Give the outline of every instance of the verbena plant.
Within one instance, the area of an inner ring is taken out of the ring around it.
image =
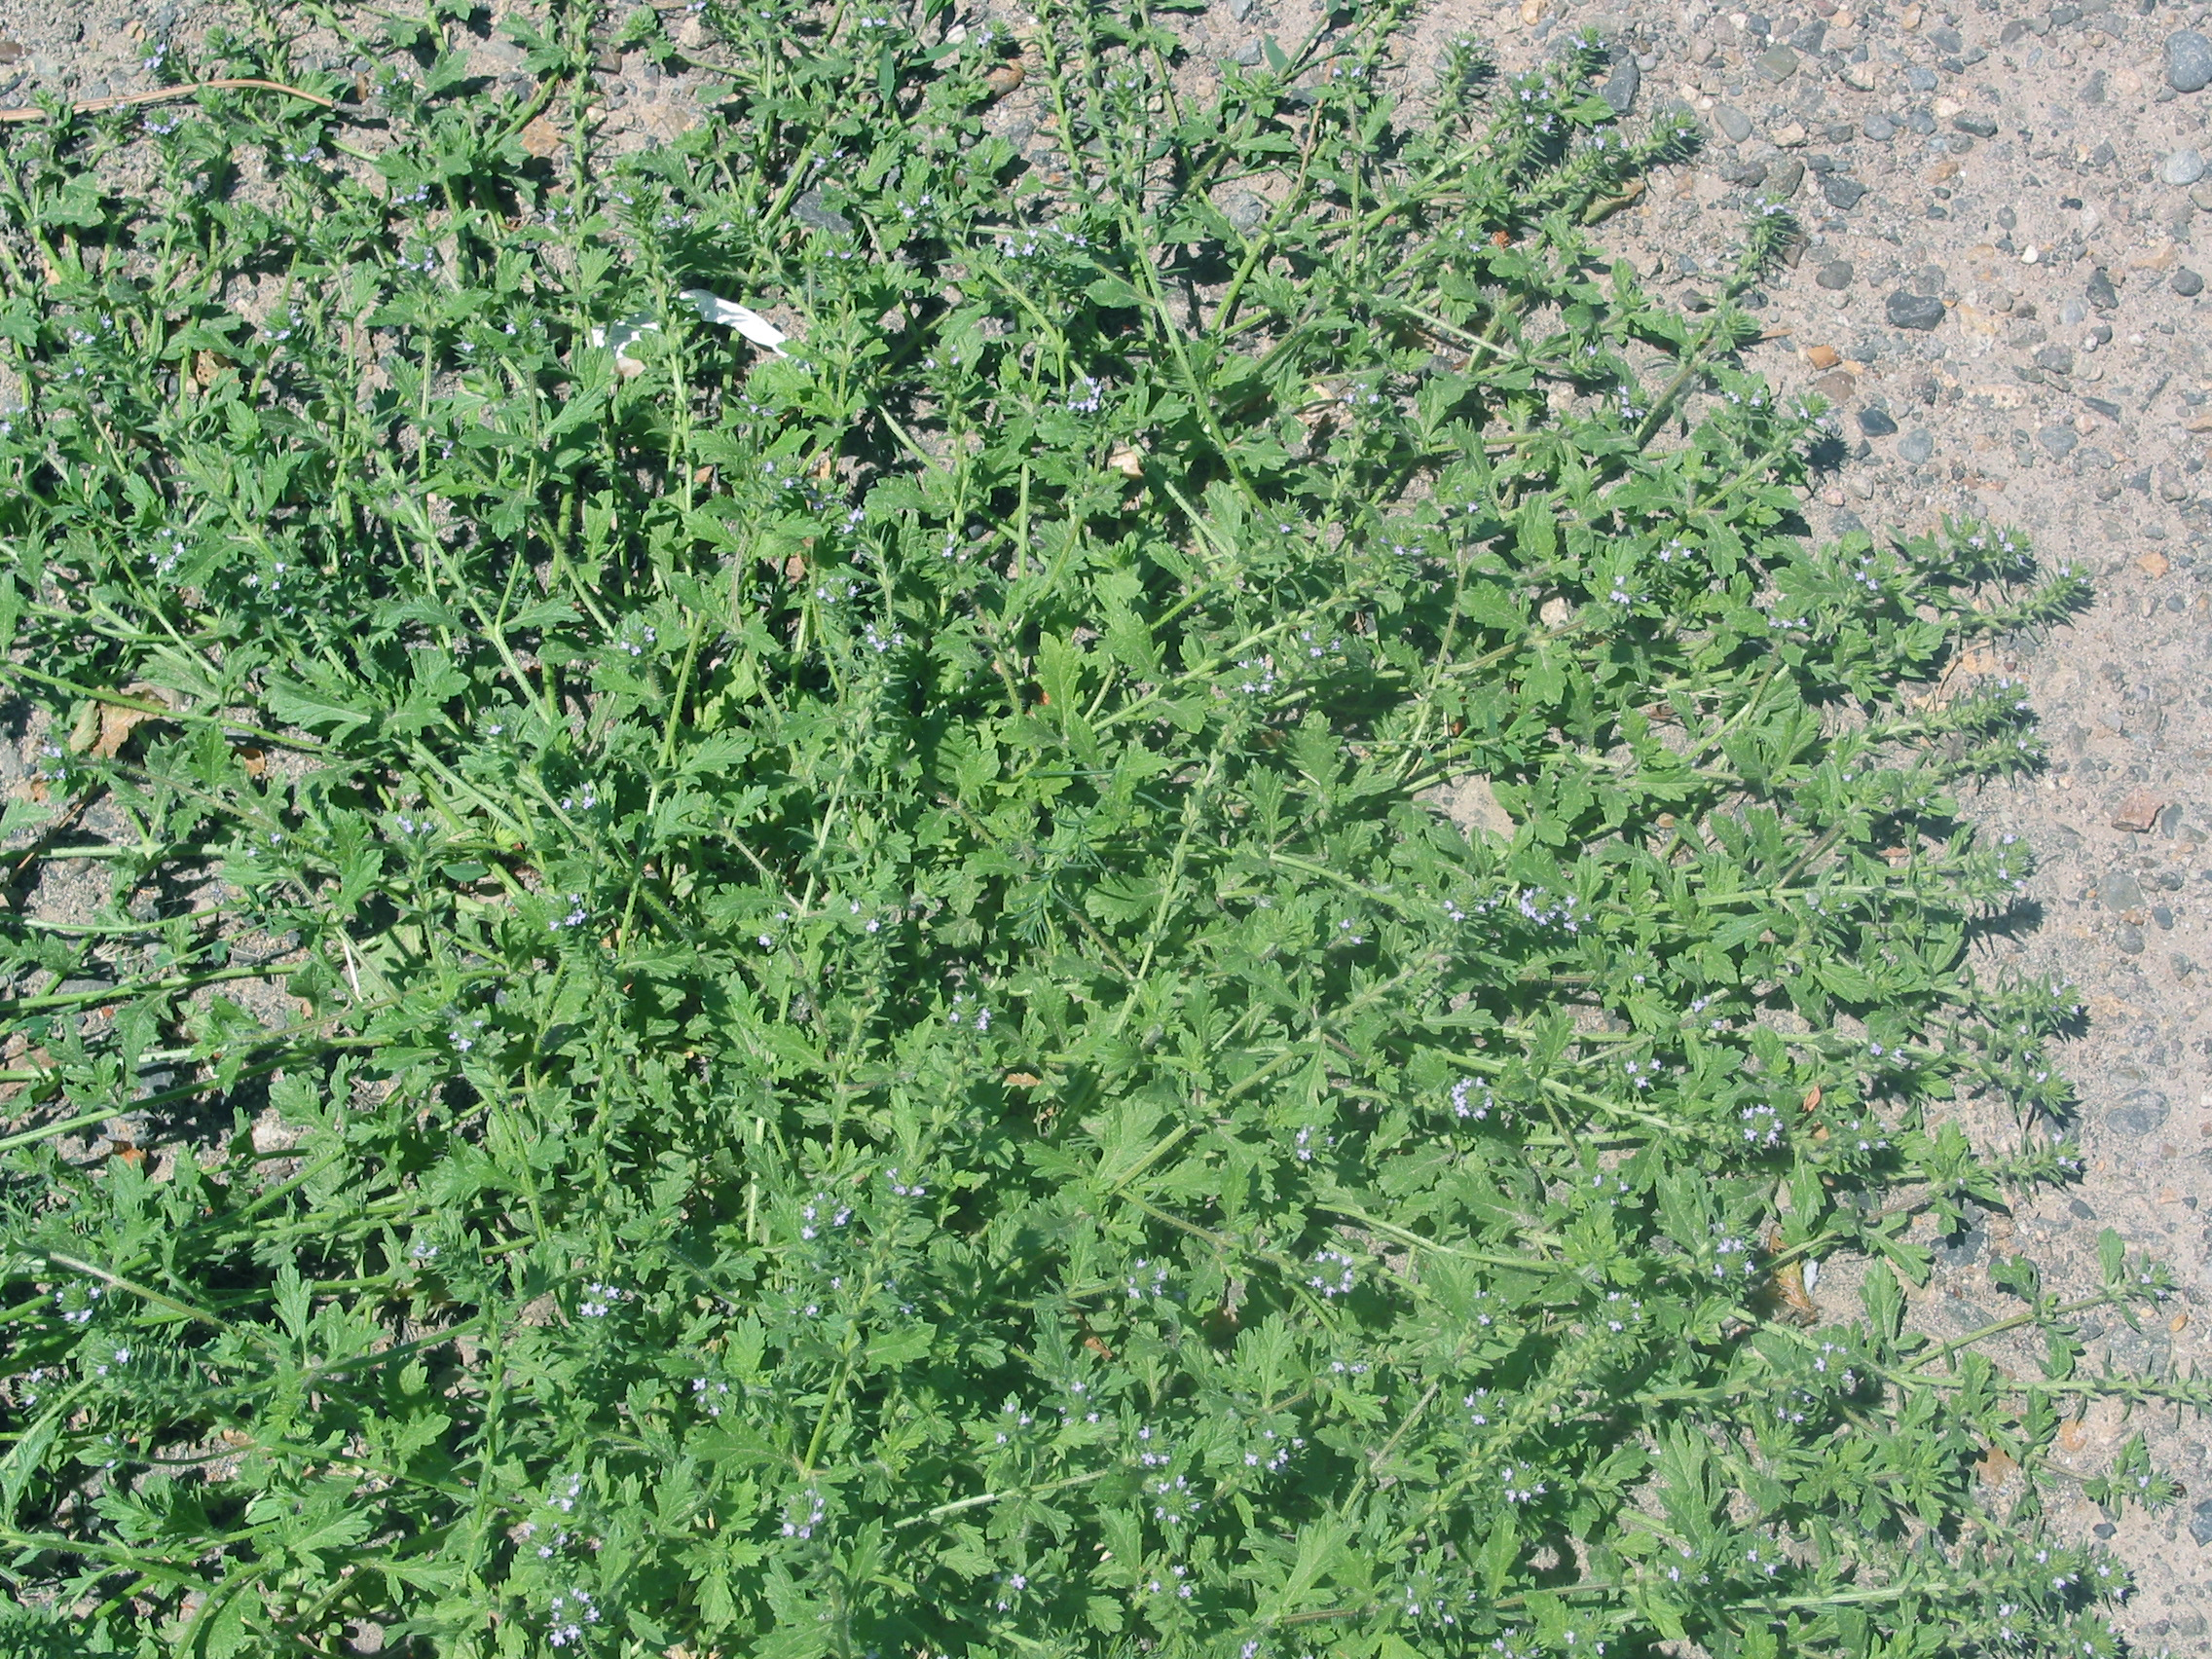
[[[2037,755],[2016,689],[1930,694],[1972,641],[2058,620],[2084,593],[2000,532],[1814,547],[1796,511],[1818,420],[1738,368],[1747,292],[1793,232],[1763,212],[1718,309],[1692,325],[1594,257],[1584,228],[1693,137],[1665,119],[1628,134],[1591,91],[1595,43],[1523,80],[1456,46],[1409,118],[1386,90],[1400,7],[1378,6],[1194,97],[1147,11],[1048,2],[1027,41],[915,8],[706,3],[722,86],[698,130],[608,168],[594,164],[588,70],[608,40],[587,5],[511,30],[543,91],[523,104],[462,78],[463,5],[390,30],[367,103],[334,110],[256,89],[17,129],[0,167],[7,355],[25,405],[0,423],[7,680],[43,744],[40,788],[7,805],[12,865],[0,1532],[8,1651],[335,1654],[379,1626],[386,1653],[759,1655],[2110,1654],[2118,1567],[2043,1532],[2044,1448],[2090,1394],[2200,1401],[2195,1384],[2080,1377],[2074,1316],[2020,1260],[1997,1269],[2020,1306],[1954,1343],[1908,1332],[1900,1281],[1926,1279],[1925,1230],[2074,1168],[2048,1040],[2077,1014],[2065,986],[1977,977],[1968,952],[2014,904],[2030,854],[1977,839],[1948,791]],[[351,79],[292,68],[275,33],[166,74],[251,74],[350,100]],[[1027,167],[979,115],[1024,60],[1051,160]],[[2016,1144],[1972,1150],[1942,1103],[1978,1092],[2018,1106]],[[1486,776],[1511,834],[1457,829],[1423,793]],[[696,288],[780,318],[788,355],[696,314]],[[2090,1493],[2110,1504],[2171,1497],[2135,1441]],[[2107,1238],[2105,1305],[2156,1301],[2166,1280]],[[1798,1275],[1824,1261],[1859,1316],[1812,1325]],[[1978,1351],[2010,1331],[2043,1345],[2041,1371]],[[128,1108],[143,1145],[84,1139]]]

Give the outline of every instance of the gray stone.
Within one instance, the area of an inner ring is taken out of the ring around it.
[[[1786,46],[1774,46],[1755,58],[1756,67],[1763,76],[1778,83],[1794,74],[1800,64],[1795,53]]]
[[[1862,183],[1839,173],[1829,172],[1822,175],[1821,186],[1822,194],[1830,205],[1840,210],[1848,210],[1856,206],[1865,195],[1867,187]]]
[[[1988,117],[1965,114],[1954,119],[1953,126],[1958,131],[1981,138],[1994,138],[1998,129],[1998,124]]]
[[[1912,464],[1923,464],[1933,457],[1935,442],[1932,434],[1924,428],[1916,428],[1905,436],[1899,445],[1899,453],[1901,459]]]
[[[2160,171],[2163,182],[2171,186],[2185,187],[2195,183],[2205,175],[2206,166],[2202,153],[2194,147],[2184,147],[2171,152],[2163,161]]]
[[[2212,40],[2197,32],[2185,30],[2170,35],[2165,44],[2167,83],[2178,92],[2194,92],[2212,84]]]
[[[1866,437],[1885,437],[1893,435],[1899,430],[1897,423],[1886,411],[1876,407],[1870,406],[1860,410],[1857,419],[1861,430]]]
[[[2060,424],[2051,424],[2041,428],[2037,434],[2038,442],[2054,459],[2063,460],[2078,446],[2079,438],[2071,426]]]
[[[851,221],[830,206],[819,190],[809,190],[797,198],[792,204],[793,215],[804,224],[831,233],[851,235],[854,228]]]
[[[1833,291],[1839,291],[1849,287],[1855,276],[1855,268],[1850,261],[1836,260],[1823,266],[1816,276],[1816,282],[1822,288]]]
[[[1804,164],[1795,158],[1779,158],[1768,166],[1764,181],[1764,192],[1769,199],[1776,201],[1786,201],[1794,196],[1801,185],[1806,171]]]
[[[2165,1371],[2171,1347],[2162,1335],[2149,1331],[2131,1330],[2123,1326],[2110,1333],[2107,1344],[2113,1358],[2120,1369],[2142,1375],[2159,1374]]]
[[[1938,84],[1938,78],[1935,71],[1919,66],[1912,66],[1905,71],[1905,81],[1908,88],[1917,92],[1935,92]]]
[[[1609,77],[1600,94],[1616,115],[1626,115],[1633,104],[1641,85],[1641,73],[1634,57],[1624,54],[1617,57]]]
[[[2105,873],[2099,880],[2098,893],[2100,901],[2107,909],[2117,912],[2140,908],[2145,898],[2136,878],[2126,870],[2116,868]]]
[[[2176,270],[2168,283],[2173,291],[2185,297],[2194,297],[2203,290],[2204,280],[2200,274],[2188,268],[2181,268]]]
[[[2036,366],[2046,371],[2070,376],[2074,371],[2076,360],[2074,350],[2063,345],[2053,343],[2041,348],[2036,351],[2033,359]]]
[[[1925,136],[1934,133],[1936,128],[1936,119],[1929,109],[1915,109],[1908,112],[1905,122],[1906,128],[1914,133]]]
[[[1875,141],[1886,142],[1895,136],[1897,129],[1896,125],[1887,114],[1875,112],[1867,115],[1862,122],[1861,129],[1864,136]]]
[[[1889,295],[1886,302],[1886,315],[1892,325],[1900,328],[1927,331],[1935,329],[1944,318],[1945,311],[1940,298],[1899,289]]]
[[[2090,305],[2100,311],[2112,311],[2117,309],[2120,303],[2119,294],[2108,270],[2100,265],[2093,271],[2086,286],[2085,293]]]
[[[2192,1511],[2189,1527],[2190,1534],[2194,1541],[2201,1547],[2212,1546],[2212,1499],[2197,1504]]]
[[[2105,1124],[2119,1133],[2139,1139],[2154,1133],[2166,1124],[2170,1109],[2168,1097],[2161,1091],[2151,1088],[2138,1088],[2127,1092],[2104,1117]]]
[[[1965,1226],[1957,1234],[1943,1237],[1936,1243],[1935,1253],[1944,1268],[1954,1270],[1970,1266],[1980,1257],[1987,1241],[1987,1233],[1981,1212],[1976,1207],[1969,1207]]]
[[[1713,113],[1715,123],[1723,133],[1731,142],[1742,143],[1751,136],[1752,129],[1751,124],[1748,117],[1731,105],[1722,104],[1716,106]]]
[[[1257,229],[1266,219],[1268,212],[1267,203],[1251,192],[1238,190],[1229,193],[1221,202],[1225,215],[1234,228],[1240,232],[1249,233]]]

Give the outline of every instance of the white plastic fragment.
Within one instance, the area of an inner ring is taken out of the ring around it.
[[[743,305],[721,298],[707,290],[694,288],[681,291],[679,297],[690,304],[705,321],[732,327],[749,340],[781,355],[787,336],[765,318]]]
[[[660,329],[660,322],[648,313],[638,313],[608,327],[595,327],[590,331],[589,342],[594,348],[610,348],[613,353],[617,372],[625,378],[632,378],[644,372],[645,365],[643,360],[628,353],[627,349],[646,333]]]

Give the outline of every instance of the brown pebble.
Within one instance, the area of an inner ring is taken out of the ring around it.
[[[2162,798],[2148,790],[2136,790],[2128,794],[2110,820],[2113,828],[2138,832],[2147,832],[2154,828],[2165,804]]]
[[[1815,345],[1805,349],[1804,355],[1814,368],[1825,371],[1834,368],[1842,361],[1840,355],[1832,347],[1825,345]]]

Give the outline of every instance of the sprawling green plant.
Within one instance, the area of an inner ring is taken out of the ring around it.
[[[545,35],[510,21],[540,92],[520,102],[464,78],[465,2],[391,30],[365,104],[252,90],[17,129],[0,157],[0,334],[23,406],[0,420],[0,626],[43,774],[6,812],[11,866],[0,1479],[8,1651],[332,1654],[375,1625],[388,1653],[758,1655],[2110,1654],[2118,1567],[2041,1531],[2042,1448],[2085,1395],[2198,1399],[2196,1385],[2077,1377],[2076,1313],[2009,1262],[2016,1312],[1940,1346],[1905,1329],[1902,1288],[1930,1266],[1912,1224],[2073,1169],[2047,1041],[2076,1014],[2065,986],[1977,978],[1968,947],[2010,913],[2029,851],[1976,839],[1947,790],[2037,755],[2017,691],[1952,674],[1970,642],[2059,619],[2084,591],[1996,531],[1814,547],[1796,511],[1818,420],[1737,367],[1746,293],[1793,231],[1766,211],[1718,308],[1692,324],[1595,259],[1584,229],[1693,136],[1667,118],[1629,133],[1592,91],[1594,42],[1523,80],[1456,46],[1409,118],[1386,88],[1402,5],[1341,8],[1331,30],[1193,94],[1149,10],[1047,2],[1027,39],[903,6],[693,5],[727,79],[697,130],[609,167],[593,162],[594,8],[563,0]],[[350,100],[352,78],[293,67],[275,33],[188,66]],[[1043,133],[1028,162],[979,119],[1024,57]],[[2016,1146],[1972,1150],[1941,1103],[1976,1091],[2020,1107]],[[1511,830],[1464,831],[1424,797],[1480,776]],[[1797,1273],[1825,1261],[1862,1316],[1808,1326]],[[2171,1495],[2135,1444],[2093,1493],[2113,1504]],[[2109,1240],[2105,1305],[2156,1300],[2165,1281]],[[1979,1351],[2013,1330],[2047,1344],[2041,1376]],[[677,51],[644,13],[627,43]]]

